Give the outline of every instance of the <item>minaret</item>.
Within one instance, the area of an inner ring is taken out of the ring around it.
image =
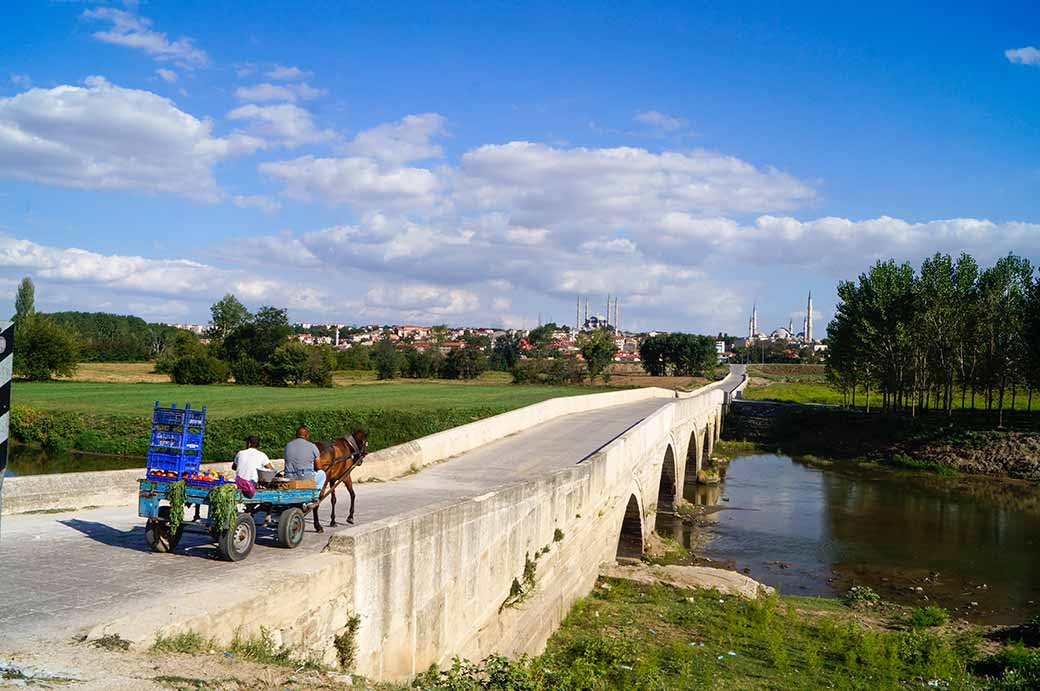
[[[584,309],[584,314],[585,322],[587,322],[589,317],[588,310],[588,299],[586,296],[585,300]]]
[[[753,304],[752,323],[752,333],[751,335],[753,339],[759,332],[757,317],[757,302]]]
[[[788,332],[792,335],[794,335],[793,328],[793,318],[789,318],[789,323]]]
[[[806,343],[812,343],[813,341],[812,329],[813,317],[813,313],[811,289],[808,294],[807,311],[806,320],[805,337]]]
[[[615,324],[616,332],[619,336],[621,333],[620,325],[619,308],[618,301],[615,299]]]

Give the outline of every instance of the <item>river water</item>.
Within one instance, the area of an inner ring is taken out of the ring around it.
[[[721,486],[688,488],[686,499],[708,508],[696,527],[662,516],[657,529],[675,536],[699,556],[728,563],[788,595],[842,596],[852,584],[870,585],[887,600],[917,605],[938,604],[969,620],[994,623],[1019,622],[1040,611],[1040,487],[979,477],[945,477],[922,473],[896,473],[845,466],[814,467],[778,455],[755,455],[736,458],[725,469]]]
[[[4,473],[5,477],[24,475],[46,474],[124,469],[129,468],[144,468],[146,464],[145,458],[84,454],[71,451],[53,451],[35,447],[20,445],[9,445],[9,454],[8,465]]]

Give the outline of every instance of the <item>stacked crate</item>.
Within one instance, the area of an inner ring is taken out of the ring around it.
[[[157,400],[153,412],[153,422],[147,462],[147,474],[150,479],[171,482],[186,478],[190,475],[199,471],[202,455],[202,442],[205,428],[206,406],[200,411],[191,410],[190,404],[179,410],[174,403],[168,408],[162,408]]]

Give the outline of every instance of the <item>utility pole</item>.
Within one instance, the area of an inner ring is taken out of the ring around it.
[[[11,321],[2,321],[0,325],[0,514],[2,514],[2,493],[3,481],[8,459],[8,440],[11,381],[13,370],[14,325]]]

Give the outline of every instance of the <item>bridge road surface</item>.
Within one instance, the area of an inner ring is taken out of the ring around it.
[[[274,544],[272,537],[261,537],[246,561],[237,563],[221,562],[205,536],[186,533],[174,555],[153,554],[144,543],[143,524],[135,505],[44,515],[17,515],[4,518],[0,550],[0,583],[4,583],[5,597],[0,604],[0,654],[23,650],[41,642],[70,639],[94,626],[130,614],[138,607],[157,603],[163,593],[192,592],[205,579],[241,579],[248,582],[289,554]],[[358,526],[446,500],[480,495],[502,485],[576,464],[673,399],[659,398],[566,416],[499,440],[396,481],[358,484],[355,520]],[[348,532],[356,527],[327,528],[324,535],[313,534],[313,524],[308,516],[307,533],[294,555],[320,552],[332,531]],[[337,520],[344,521],[349,509],[349,496],[340,491]],[[328,526],[327,501],[321,512],[322,525]]]

